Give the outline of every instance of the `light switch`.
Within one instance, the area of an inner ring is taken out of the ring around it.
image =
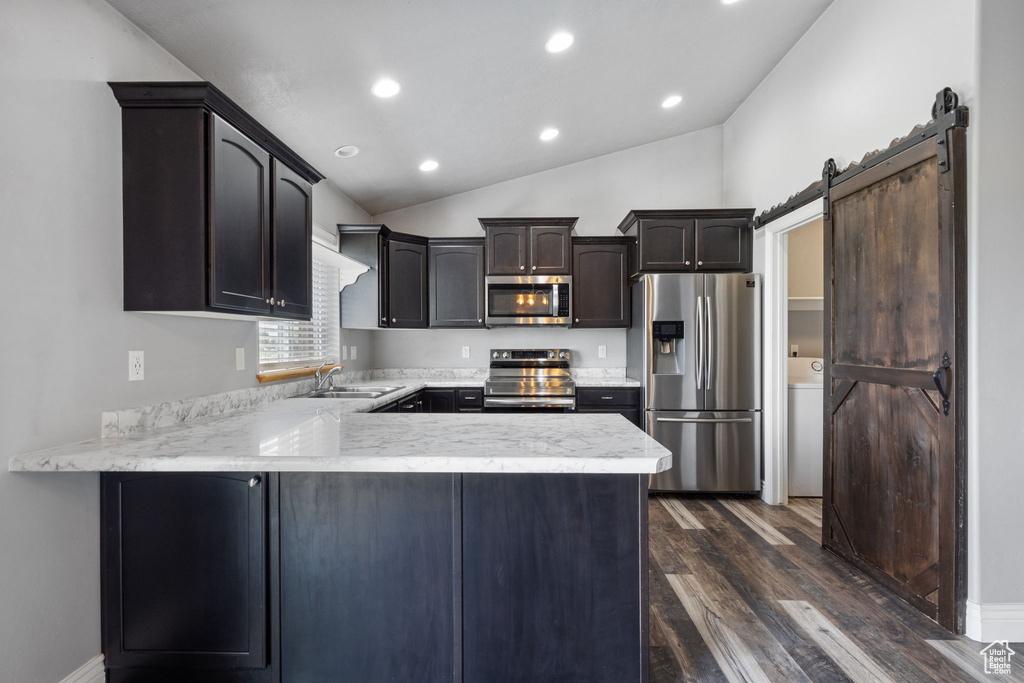
[[[607,349],[606,345],[599,345],[598,348],[598,357],[601,358],[606,358],[607,356]]]
[[[235,351],[236,371],[241,371],[245,369],[245,352],[244,347],[237,347]]]
[[[466,359],[470,358],[470,346],[466,345],[468,346],[462,346],[462,358]]]
[[[357,356],[357,346],[354,345],[350,347],[350,354],[351,360],[356,360]]]
[[[348,348],[346,345],[342,345],[341,350],[342,361],[343,360],[347,360],[348,358]]]

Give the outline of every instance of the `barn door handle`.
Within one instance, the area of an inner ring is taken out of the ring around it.
[[[948,352],[945,352],[943,358],[942,365],[933,372],[932,378],[938,391],[942,398],[942,405],[944,416],[949,416],[950,403],[948,396],[948,391],[944,388],[942,380],[951,364]]]

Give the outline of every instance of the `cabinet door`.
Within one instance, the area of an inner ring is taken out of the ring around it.
[[[388,241],[388,326],[392,328],[424,328],[428,327],[427,274],[427,245],[412,243],[393,239]]]
[[[652,218],[640,220],[638,230],[639,260],[640,272],[686,272],[695,270],[694,245],[694,220],[682,218]]]
[[[516,227],[488,227],[486,231],[487,275],[527,275],[528,248],[527,250],[528,236],[527,229],[524,225]]]
[[[750,272],[752,265],[752,229],[749,221],[742,219],[697,219],[695,233],[696,257],[696,266],[698,271],[739,272]]]
[[[209,242],[210,306],[218,308],[262,312],[270,312],[268,274],[270,270],[270,155],[217,116],[211,115],[212,124],[211,165],[213,171],[210,179],[212,202]]]
[[[429,473],[282,473],[279,478],[281,619],[281,681],[292,682],[366,683],[372,681],[451,682],[458,665],[455,653],[457,591],[459,587],[458,532],[458,483],[456,475]]]
[[[638,683],[646,678],[647,642],[640,618],[647,620],[646,488],[637,475],[573,474],[504,474],[463,474],[463,681],[505,683],[524,681],[586,681],[590,683]]]
[[[272,199],[273,215],[271,234],[271,272],[273,307],[274,313],[284,317],[310,319],[312,310],[312,186],[284,164],[275,159],[272,164],[274,182]]]
[[[471,327],[484,327],[484,244],[480,243],[461,245],[433,245],[429,246],[430,266],[429,306],[430,312],[430,327],[464,328]]]
[[[571,228],[566,226],[529,226],[530,264],[528,270],[530,275],[569,275],[571,271]]]
[[[262,480],[254,473],[176,473],[172,474],[105,474],[102,478],[102,555],[104,653],[108,667],[174,667],[187,669],[258,668],[266,665],[265,501]]]
[[[595,244],[573,243],[573,280],[572,284],[573,306],[573,327],[612,328],[630,326],[630,304],[628,283],[629,257],[628,243],[623,242],[616,244]]]
[[[433,413],[451,413],[456,412],[456,393],[455,389],[427,389],[423,392],[422,403],[422,412]]]

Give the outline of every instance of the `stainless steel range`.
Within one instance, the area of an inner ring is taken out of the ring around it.
[[[570,351],[562,349],[491,349],[490,375],[484,387],[484,409],[494,411],[500,410],[513,411],[534,409],[567,412],[576,410],[576,384],[570,373]]]

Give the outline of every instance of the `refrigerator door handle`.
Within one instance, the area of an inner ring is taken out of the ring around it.
[[[703,339],[704,335],[703,326],[703,304],[702,297],[698,295],[696,309],[696,321],[697,325],[695,345],[696,343],[696,357],[695,361],[696,373],[696,388],[701,390],[703,381],[703,364],[704,350]]]
[[[658,417],[654,419],[658,422],[689,423],[749,423],[753,421],[753,418],[666,418]]]
[[[711,297],[706,297],[706,315],[705,338],[706,357],[705,380],[705,387],[710,390],[712,382],[712,351],[714,347],[711,339],[713,326],[712,315],[712,302]]]

